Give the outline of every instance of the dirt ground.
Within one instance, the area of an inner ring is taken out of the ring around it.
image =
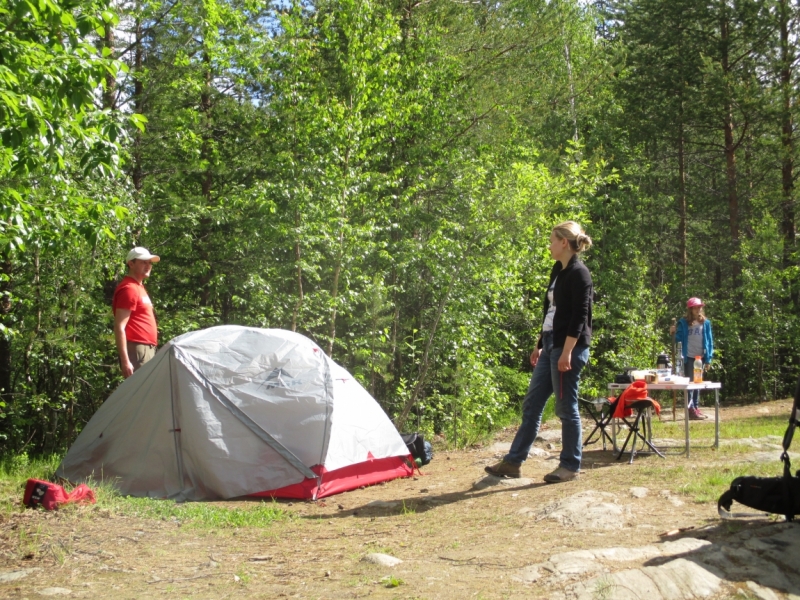
[[[439,452],[420,476],[393,481],[313,502],[280,502],[293,517],[263,529],[197,529],[172,521],[135,519],[96,505],[50,513],[19,509],[0,523],[0,574],[34,568],[14,581],[0,581],[0,597],[35,598],[46,596],[137,598],[519,598],[548,597],[559,589],[516,581],[513,576],[524,566],[547,560],[552,554],[579,549],[652,544],[686,535],[712,540],[721,539],[744,527],[771,527],[771,520],[759,519],[735,525],[720,521],[713,502],[697,503],[684,492],[693,470],[728,461],[709,450],[693,452],[690,460],[680,456],[638,456],[632,465],[614,459],[611,453],[591,448],[584,454],[584,472],[578,481],[555,485],[543,484],[542,476],[557,467],[557,448],[548,459],[530,459],[522,471],[532,481],[518,488],[486,477],[482,469],[500,455],[489,445],[465,451]],[[617,530],[580,530],[530,516],[531,512],[584,490],[608,491],[632,510]],[[789,416],[790,401],[724,408],[722,420],[769,414]],[[363,562],[365,554],[381,552],[403,560],[398,566],[385,567]],[[638,500],[629,493],[632,486],[648,487],[652,493]],[[243,508],[253,503],[246,500],[218,504]],[[514,429],[500,433],[496,441],[511,441]]]

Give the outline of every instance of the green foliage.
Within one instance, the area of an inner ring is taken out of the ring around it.
[[[311,337],[357,377],[401,427],[412,426],[453,446],[473,443],[514,419],[528,384],[530,351],[541,320],[541,299],[551,265],[546,247],[550,228],[563,219],[579,220],[596,243],[585,258],[595,283],[594,340],[580,395],[606,396],[606,383],[624,366],[647,367],[672,343],[666,332],[690,295],[707,299],[717,344],[712,376],[723,381],[723,395],[768,399],[789,394],[800,357],[792,344],[799,334],[793,123],[796,119],[796,8],[782,0],[702,4],[679,0],[626,0],[601,10],[575,0],[459,4],[442,0],[410,5],[371,0],[324,0],[318,3],[255,3],[244,0],[189,0],[172,5],[146,0],[122,6],[117,16],[103,0],[8,1],[0,10],[0,442],[5,451],[51,452],[66,448],[119,380],[108,303],[128,246],[142,244],[163,256],[148,285],[157,310],[161,342],[191,330],[226,323],[293,329]]]

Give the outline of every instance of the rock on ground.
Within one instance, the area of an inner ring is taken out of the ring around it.
[[[491,475],[487,475],[473,483],[472,489],[476,491],[499,485],[510,488],[529,486],[534,483],[532,479],[523,477],[517,478],[511,478],[499,477]]]
[[[496,442],[488,449],[499,457],[505,456],[510,451],[511,443],[509,442]],[[551,455],[549,452],[535,446],[532,446],[528,453],[528,457],[539,458],[547,458]]]
[[[615,600],[639,599],[654,600],[686,600],[716,596],[731,596],[737,592],[763,600],[800,599],[800,570],[796,567],[800,552],[800,523],[778,523],[756,531],[746,530],[720,543],[688,537],[666,542],[636,547],[616,547],[582,550],[556,554],[545,562],[526,566],[512,577],[516,581],[556,587],[558,592],[549,596],[573,600],[608,598]],[[614,570],[620,562],[645,562],[637,568]]]
[[[0,582],[10,582],[18,580],[23,578],[40,569],[36,568],[30,568],[4,572],[0,572]]]
[[[546,506],[540,510],[525,508],[518,512],[534,517],[538,520],[548,519],[558,522],[564,526],[585,530],[606,530],[621,529],[625,527],[632,516],[630,510],[627,506],[617,503],[616,496],[610,493],[588,490],[574,495]]]
[[[386,567],[393,567],[403,562],[401,559],[388,555],[380,553],[372,553],[363,557],[362,561]]]
[[[599,596],[619,600],[640,600],[644,597],[648,600],[688,600],[713,596],[720,591],[722,580],[699,564],[683,558],[680,558],[659,566],[624,570],[610,575],[592,579],[586,582],[576,585],[571,591],[578,600],[593,600]]]

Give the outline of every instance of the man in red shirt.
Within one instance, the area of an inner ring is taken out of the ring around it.
[[[127,256],[128,273],[118,285],[114,293],[112,308],[114,316],[114,331],[122,375],[127,378],[155,355],[157,343],[157,328],[152,305],[142,281],[150,276],[152,264],[160,261],[160,257],[152,254],[144,247],[134,247]]]

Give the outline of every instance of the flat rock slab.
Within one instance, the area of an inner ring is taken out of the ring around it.
[[[770,589],[760,585],[752,581],[747,581],[746,584],[747,588],[758,598],[761,600],[780,600],[778,595]]]
[[[57,596],[68,595],[72,594],[72,590],[66,588],[56,587],[48,587],[37,591],[38,594],[44,596]]]
[[[2,583],[15,581],[23,578],[41,569],[37,568],[30,568],[28,569],[23,569],[11,571],[0,572],[0,581]]]
[[[639,498],[639,499],[647,497],[649,492],[648,488],[642,487],[633,487],[629,489],[629,491],[631,496],[635,498]]]
[[[496,442],[488,449],[496,455],[506,455],[510,450],[511,446],[511,442]],[[549,452],[536,446],[532,446],[528,454],[529,457],[540,458],[547,458],[551,455]]]
[[[376,500],[366,504],[364,508],[395,508],[400,506],[400,502],[394,501],[386,501]]]
[[[762,463],[779,462],[782,451],[781,447],[779,445],[775,450],[771,451],[756,452],[748,455],[739,460],[738,462],[747,462]],[[789,453],[790,460],[794,462],[800,459],[800,453]]]
[[[680,540],[631,548],[621,547],[581,550],[555,554],[546,562],[527,566],[518,572],[512,579],[525,583],[532,583],[546,578],[551,579],[552,583],[573,579],[577,576],[596,574],[610,571],[604,563],[612,563],[648,560],[659,557],[675,557],[693,552],[709,546],[710,542],[693,538],[685,538]],[[632,577],[641,577],[638,573]],[[602,578],[597,581],[602,583]]]
[[[372,553],[363,557],[362,561],[386,567],[393,567],[403,562],[401,559],[386,554],[378,553]]]
[[[553,430],[540,430],[537,436],[536,441],[555,443],[561,443],[562,437],[561,431]]]
[[[721,590],[722,580],[704,567],[690,560],[680,558],[659,566],[630,569],[591,579],[572,588],[572,595],[579,600],[594,600],[599,597],[617,600],[688,600],[713,596]]]
[[[522,508],[518,513],[533,517],[538,521],[545,519],[555,521],[564,526],[584,530],[612,530],[625,528],[632,515],[629,507],[617,503],[615,494],[588,490],[548,505],[541,509]]]
[[[515,488],[529,486],[535,482],[532,479],[523,477],[517,478],[498,477],[492,475],[488,475],[473,483],[472,490],[481,490],[496,486],[501,486],[509,488]]]
[[[549,598],[592,600],[596,598],[650,600],[685,600],[714,597],[729,597],[738,593],[764,600],[800,600],[800,571],[797,567],[797,558],[800,554],[800,524],[792,522],[767,525],[759,529],[747,529],[713,545],[710,541],[690,537],[636,547],[616,547],[580,550],[556,554],[546,561],[525,567],[512,576],[514,580],[525,583],[539,583],[555,588]],[[640,562],[640,567],[615,571],[615,566],[625,562]]]
[[[684,505],[684,503],[681,499],[674,495],[668,490],[662,490],[659,494],[660,497],[665,499],[671,504],[676,507]]]

